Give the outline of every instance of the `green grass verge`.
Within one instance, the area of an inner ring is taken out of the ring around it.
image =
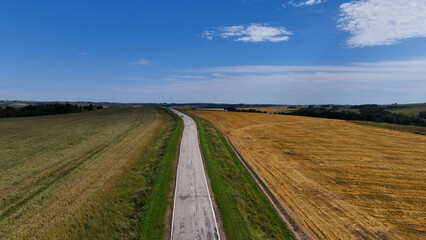
[[[100,208],[95,210],[88,223],[84,223],[76,232],[72,233],[72,239],[163,239],[166,213],[167,209],[172,203],[169,198],[174,176],[174,168],[178,153],[179,144],[183,126],[182,120],[176,115],[168,110],[160,110],[166,111],[175,119],[165,125],[150,141],[150,145],[137,162],[126,171],[118,186],[113,189],[111,193],[107,195],[105,201]]]
[[[419,126],[403,125],[396,124],[382,123],[377,122],[359,121],[352,121],[352,122],[365,125],[383,128],[387,129],[400,131],[418,134],[422,135],[426,135],[426,127]]]
[[[226,237],[228,240],[241,239],[294,239],[293,235],[282,220],[269,201],[250,174],[234,153],[221,133],[208,121],[197,117],[188,113],[194,119],[197,125],[199,132],[200,143],[208,175],[210,179],[215,201],[219,210]]]
[[[140,239],[163,239],[165,218],[167,207],[173,203],[169,201],[169,196],[174,176],[174,164],[177,158],[179,149],[181,136],[183,129],[183,122],[181,118],[169,110],[167,110],[174,118],[177,125],[167,144],[165,153],[164,153],[158,173],[157,178],[158,178],[153,187],[152,193],[150,195],[147,199],[148,203],[144,208],[144,213],[141,219],[142,223],[142,230],[140,233]]]

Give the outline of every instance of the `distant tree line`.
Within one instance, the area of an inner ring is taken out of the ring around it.
[[[251,109],[237,109],[236,107],[230,106],[229,107],[225,107],[224,110],[232,112],[250,112],[261,113],[265,113],[267,112],[259,111],[261,110]]]
[[[357,120],[377,122],[383,122],[387,123],[407,125],[426,126],[426,121],[419,117],[412,117],[402,114],[398,114],[386,111],[384,107],[377,105],[360,105],[356,106],[352,106],[349,108],[360,110],[358,112],[351,110],[342,110],[332,109],[325,107],[317,107],[311,106],[304,108],[299,109],[291,112],[282,112],[278,114],[296,115],[305,116],[325,118],[339,119],[348,120]]]
[[[90,111],[96,108],[102,110],[103,106],[94,106],[91,104],[86,106],[82,106],[72,105],[68,103],[64,104],[54,103],[56,104],[42,105],[30,105],[20,108],[7,107],[3,108],[0,105],[0,118],[15,117],[22,117],[37,116],[48,115],[63,114],[76,112],[86,110]]]
[[[242,103],[236,104],[216,103],[161,103],[157,104],[142,104],[145,105],[151,105],[167,107],[174,106],[192,106],[196,108],[224,108],[228,107],[243,108],[250,108],[267,107],[284,106],[286,105],[268,104],[244,104]]]

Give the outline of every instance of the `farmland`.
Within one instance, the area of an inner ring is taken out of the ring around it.
[[[426,103],[421,103],[423,104],[406,104],[396,105],[399,107],[388,110],[394,113],[403,114],[410,116],[419,116],[419,112],[424,111],[426,111]]]
[[[0,239],[104,239],[108,238],[127,239],[150,237],[158,239],[163,235],[166,209],[170,204],[168,198],[173,177],[173,167],[180,135],[181,123],[163,108],[111,108],[87,112],[50,116],[0,119]]]
[[[327,239],[424,239],[426,235],[426,175],[425,171],[426,155],[426,136],[363,125],[340,120],[325,119],[294,116],[232,112],[191,110],[190,112],[213,123],[229,138],[240,153],[257,171],[267,184],[278,196],[294,217],[295,221],[309,231],[314,238]]]

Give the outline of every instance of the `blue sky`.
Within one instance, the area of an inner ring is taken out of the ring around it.
[[[0,99],[138,102],[185,102],[315,104],[409,103],[426,102],[426,0],[361,0],[357,1],[317,0],[281,1],[277,0],[155,1],[22,1],[0,1]]]

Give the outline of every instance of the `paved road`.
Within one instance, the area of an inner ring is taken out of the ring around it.
[[[190,240],[219,240],[220,238],[218,231],[217,223],[206,179],[206,175],[204,170],[203,163],[198,141],[198,134],[196,125],[193,119],[186,115],[178,111],[171,109],[183,119],[184,124],[184,128],[181,142],[179,160],[177,170],[177,175],[174,201],[172,225],[171,230],[171,240]]]

